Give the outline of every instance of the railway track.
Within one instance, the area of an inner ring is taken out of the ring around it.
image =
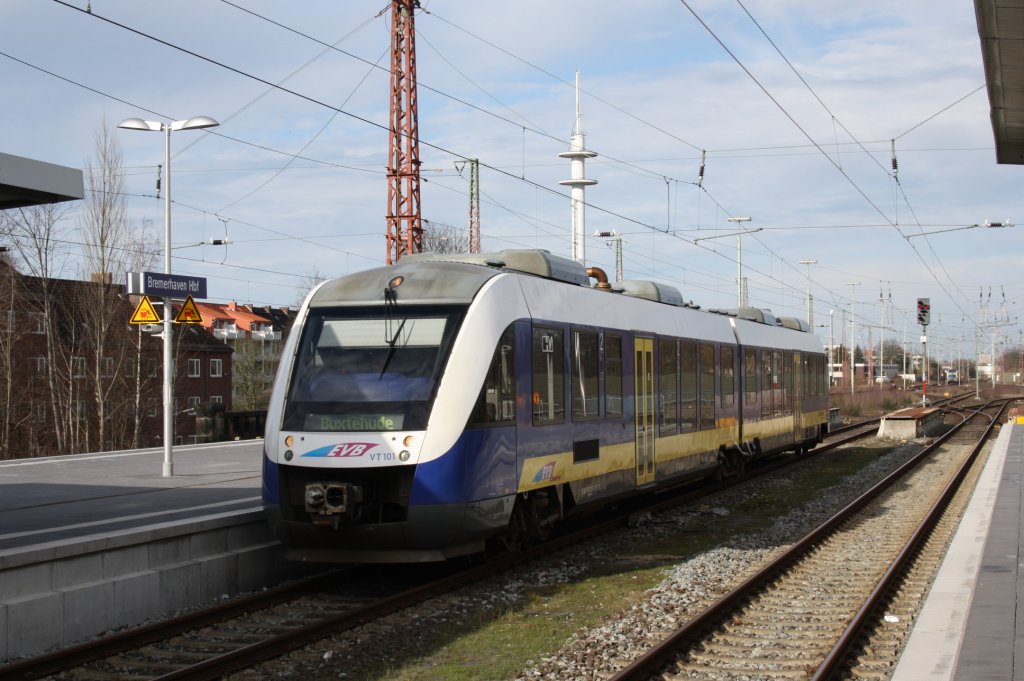
[[[0,681],[43,678],[107,681],[114,679],[216,679],[248,668],[321,639],[351,629],[526,562],[621,527],[624,518],[617,517],[590,526],[533,549],[418,584],[395,582],[386,585],[378,578],[370,579],[371,586],[361,587],[351,571],[325,575],[225,603],[220,606],[154,624],[0,668]],[[773,459],[748,475],[767,473],[875,433],[876,419],[860,423],[840,437],[835,437],[811,453]],[[631,512],[658,512],[683,504],[692,503],[743,481],[746,477],[684,493]],[[338,589],[339,581],[349,585]]]
[[[653,644],[649,651],[612,677],[617,681],[640,679],[827,679],[842,673],[852,677],[879,678],[879,672],[893,663],[903,634],[909,627],[930,577],[925,573],[935,567],[970,493],[961,487],[1006,403],[1000,400],[964,416],[962,423],[861,497],[666,638]]]

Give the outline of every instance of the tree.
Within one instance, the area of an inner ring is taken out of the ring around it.
[[[423,251],[441,254],[467,253],[469,249],[469,237],[465,232],[451,225],[424,220],[423,233],[422,237]]]
[[[16,408],[14,372],[15,358],[14,349],[19,343],[22,336],[22,331],[16,322],[15,313],[18,291],[18,274],[7,252],[0,254],[0,309],[3,313],[0,323],[0,407],[0,458],[11,451],[12,431],[16,424],[19,414]],[[4,215],[0,211],[0,225],[4,224]]]
[[[241,341],[236,341],[234,345],[235,353],[232,358],[232,374],[234,390],[232,405],[234,409],[245,411],[266,408],[267,402],[265,374],[266,374],[265,360],[261,353],[262,347],[257,341],[248,339]]]
[[[295,307],[301,307],[307,296],[316,286],[330,277],[316,269],[312,271],[305,274],[296,286],[296,298]]]
[[[30,317],[34,333],[44,337],[45,347],[42,364],[43,383],[44,391],[28,391],[20,396],[28,399],[27,408],[33,412],[32,420],[39,424],[50,423],[56,449],[60,452],[74,451],[75,443],[72,439],[76,434],[72,421],[73,356],[70,345],[57,338],[58,280],[68,262],[69,254],[64,244],[62,222],[70,210],[67,204],[49,204],[4,212],[3,230],[22,266],[31,278],[31,282],[23,280],[23,295],[17,296],[15,312]],[[41,440],[33,436],[28,447],[40,446]],[[42,413],[43,405],[47,407],[46,414]]]
[[[79,219],[79,227],[84,240],[82,278],[92,282],[85,292],[82,309],[83,343],[89,355],[92,382],[92,404],[96,419],[95,449],[103,451],[116,445],[125,446],[124,437],[112,438],[108,431],[109,415],[124,417],[128,413],[123,386],[124,370],[133,360],[130,337],[125,328],[124,311],[118,303],[120,291],[112,285],[114,281],[123,282],[132,256],[133,234],[127,214],[120,145],[104,119],[96,134],[94,159],[86,162],[84,177],[87,194]]]

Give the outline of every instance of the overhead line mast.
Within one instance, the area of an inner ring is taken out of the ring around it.
[[[422,252],[422,221],[420,205],[420,159],[419,155],[414,13],[420,6],[420,0],[392,0],[391,84],[389,138],[387,241],[386,264],[394,264],[405,254]]]

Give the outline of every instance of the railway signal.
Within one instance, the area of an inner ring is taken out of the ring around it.
[[[923,326],[927,326],[930,322],[930,298],[917,298],[917,323]]]
[[[922,353],[924,363],[922,369],[922,407],[927,407],[928,358],[927,353],[927,336],[923,334],[930,321],[930,298],[917,298],[917,321],[923,328],[923,333],[921,337]]]

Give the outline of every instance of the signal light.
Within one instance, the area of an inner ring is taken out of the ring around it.
[[[919,298],[917,301],[917,323],[923,326],[927,326],[930,322],[930,299],[926,298]]]

